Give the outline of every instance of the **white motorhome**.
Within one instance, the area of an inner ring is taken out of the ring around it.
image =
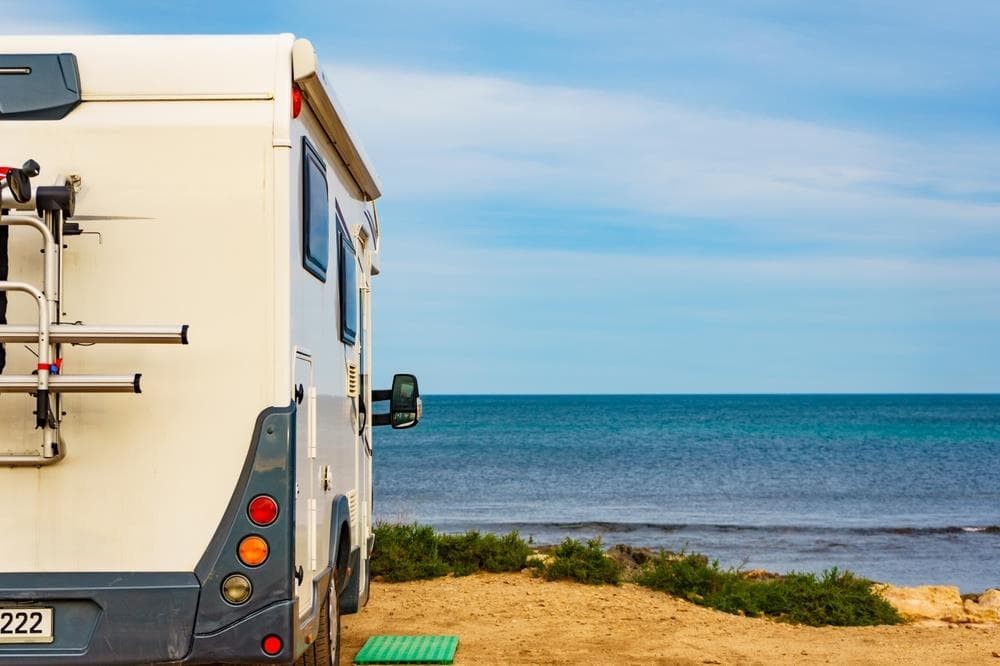
[[[421,416],[415,377],[397,374],[391,390],[372,391],[372,277],[379,273],[378,181],[325,78],[309,41],[282,36],[69,36],[0,38],[0,165],[0,277],[0,664],[237,663],[338,663],[340,613],[356,612],[367,601],[372,533],[372,425],[412,426]],[[390,401],[387,414],[372,411],[379,401]]]

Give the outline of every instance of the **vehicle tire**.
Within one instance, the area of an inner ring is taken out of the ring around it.
[[[320,607],[318,637],[306,654],[313,652],[313,661],[306,661],[305,664],[319,666],[339,666],[341,651],[341,617],[337,592],[336,575],[333,576],[325,604]]]

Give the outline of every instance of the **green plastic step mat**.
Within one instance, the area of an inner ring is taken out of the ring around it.
[[[354,659],[354,664],[452,664],[459,641],[458,636],[398,636],[381,635],[370,637]]]

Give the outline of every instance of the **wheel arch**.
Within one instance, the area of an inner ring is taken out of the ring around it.
[[[342,494],[335,497],[332,502],[330,528],[329,566],[340,583],[344,580],[349,564],[349,559],[351,547],[351,533],[350,529],[351,521],[349,500]]]

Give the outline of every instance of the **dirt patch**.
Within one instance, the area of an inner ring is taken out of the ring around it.
[[[720,613],[627,583],[618,587],[542,581],[525,574],[480,574],[400,584],[374,583],[370,604],[359,614],[343,617],[344,664],[349,664],[368,636],[378,634],[456,634],[461,638],[455,665],[490,664],[904,664],[1000,664],[1000,624],[847,628],[811,628]]]

